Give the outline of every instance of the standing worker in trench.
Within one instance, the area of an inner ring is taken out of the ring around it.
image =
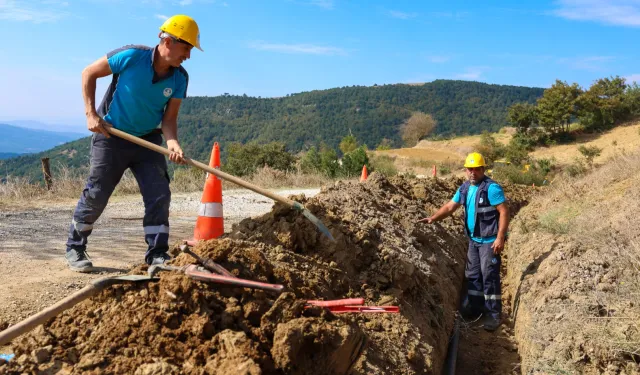
[[[500,271],[501,259],[500,255],[504,247],[509,221],[509,211],[502,187],[496,182],[485,175],[485,160],[481,154],[475,152],[468,155],[464,165],[468,179],[459,187],[452,200],[443,205],[433,216],[419,220],[430,224],[443,219],[454,213],[460,206],[464,206],[464,216],[465,232],[469,238],[469,242],[465,274],[468,285],[468,294],[463,303],[461,314],[467,319],[477,319],[484,312],[483,327],[490,332],[498,328],[501,323],[501,292]]]
[[[170,155],[169,159],[174,163],[185,164],[183,152],[179,144],[177,134],[177,118],[182,99],[186,97],[188,82],[188,74],[181,64],[189,58],[193,47],[200,49],[200,34],[198,25],[190,16],[176,15],[166,20],[160,27],[159,42],[155,47],[130,45],[114,50],[86,67],[82,73],[82,89],[88,130],[94,133],[91,140],[90,170],[86,185],[75,209],[69,231],[65,257],[71,270],[88,273],[94,267],[86,252],[87,238],[91,233],[95,222],[102,213],[111,195],[127,168],[130,168],[137,181],[144,201],[145,211],[143,222],[144,240],[148,246],[144,259],[147,264],[160,264],[170,259],[168,252],[170,191],[166,160],[163,155],[117,137],[111,137],[106,128],[110,126],[159,145],[164,134]],[[112,81],[99,108],[95,106],[96,79],[113,74]]]

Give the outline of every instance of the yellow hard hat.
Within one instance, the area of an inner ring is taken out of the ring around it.
[[[465,161],[464,167],[467,168],[471,168],[487,166],[486,165],[484,158],[480,153],[474,152],[468,155]]]
[[[200,45],[200,34],[198,25],[191,17],[184,15],[174,15],[166,20],[159,29],[192,45],[202,51],[203,51]]]

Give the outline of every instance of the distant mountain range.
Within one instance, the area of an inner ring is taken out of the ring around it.
[[[16,153],[12,153],[0,152],[0,160],[2,159],[6,159],[14,157],[21,155],[22,154]]]
[[[88,136],[86,134],[71,132],[60,132],[48,130],[36,129],[31,129],[5,124],[0,124],[0,155],[13,154],[35,153],[50,149],[68,142]]]
[[[483,130],[496,131],[507,124],[506,118],[508,107],[517,102],[533,103],[545,92],[542,88],[487,84],[478,82],[438,80],[423,85],[408,85],[404,84],[344,87],[291,94],[280,98],[267,98],[223,95],[214,97],[197,96],[184,99],[179,116],[179,137],[182,148],[189,157],[205,162],[209,160],[213,142],[220,142],[223,165],[232,142],[245,143],[255,141],[263,144],[273,141],[284,142],[288,151],[298,152],[323,143],[336,149],[344,136],[352,134],[372,150],[386,138],[390,141],[392,147],[400,147],[402,143],[400,131],[403,123],[416,111],[432,114],[438,122],[434,134],[444,136],[480,134]],[[89,167],[90,136],[89,132],[86,137],[41,152],[0,161],[0,173],[17,176],[41,176],[40,157],[50,157],[53,174],[60,165],[71,171]],[[9,152],[0,147],[0,151]]]
[[[0,124],[5,124],[14,126],[22,128],[43,130],[56,132],[61,133],[70,133],[74,134],[81,133],[77,124],[73,125],[57,123],[45,123],[40,121],[32,120],[18,120],[14,119],[12,120],[0,118]],[[84,125],[79,128],[84,130]]]

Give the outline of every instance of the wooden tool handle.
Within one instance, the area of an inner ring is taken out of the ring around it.
[[[348,299],[328,300],[325,301],[321,300],[311,300],[307,301],[307,304],[316,306],[325,307],[343,306],[348,305],[363,305],[365,299],[361,298],[346,298]]]
[[[244,187],[257,193],[297,209],[302,210],[303,208],[300,204],[291,200],[254,185],[234,176],[213,168],[196,160],[193,160],[187,157],[182,157],[188,164],[212,174],[220,178]],[[106,127],[107,131],[112,134],[165,155],[168,156],[172,153],[168,149],[119,130],[112,127]]]
[[[186,266],[185,274],[191,278],[200,281],[209,282],[248,288],[260,289],[275,292],[282,292],[285,286],[278,284],[273,284],[256,281],[224,276],[215,274],[211,274],[198,271],[195,265]]]
[[[55,304],[44,310],[16,324],[1,332],[0,333],[0,347],[7,344],[17,337],[28,332],[37,326],[44,323],[57,315],[63,311],[70,308],[80,302],[96,294],[102,288],[93,284],[90,284],[77,292],[61,300]]]

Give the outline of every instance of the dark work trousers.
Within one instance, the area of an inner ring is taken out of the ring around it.
[[[465,273],[467,279],[468,293],[468,300],[474,311],[483,312],[483,304],[484,306],[484,312],[489,314],[495,318],[500,318],[502,309],[501,298],[500,269],[501,262],[500,255],[495,255],[491,247],[493,243],[480,243],[470,240],[469,243]]]
[[[138,183],[143,199],[145,210],[143,222],[144,238],[148,246],[145,256],[145,261],[149,264],[152,254],[168,251],[170,193],[166,159],[163,155],[115,136],[108,138],[100,133],[94,133],[91,140],[90,163],[90,172],[84,189],[77,204],[70,227],[66,245],[68,251],[72,249],[85,250],[88,236],[92,233],[93,225],[102,213],[110,197],[126,170],[130,168]],[[162,144],[162,136],[158,133],[152,133],[141,138],[158,145]]]

